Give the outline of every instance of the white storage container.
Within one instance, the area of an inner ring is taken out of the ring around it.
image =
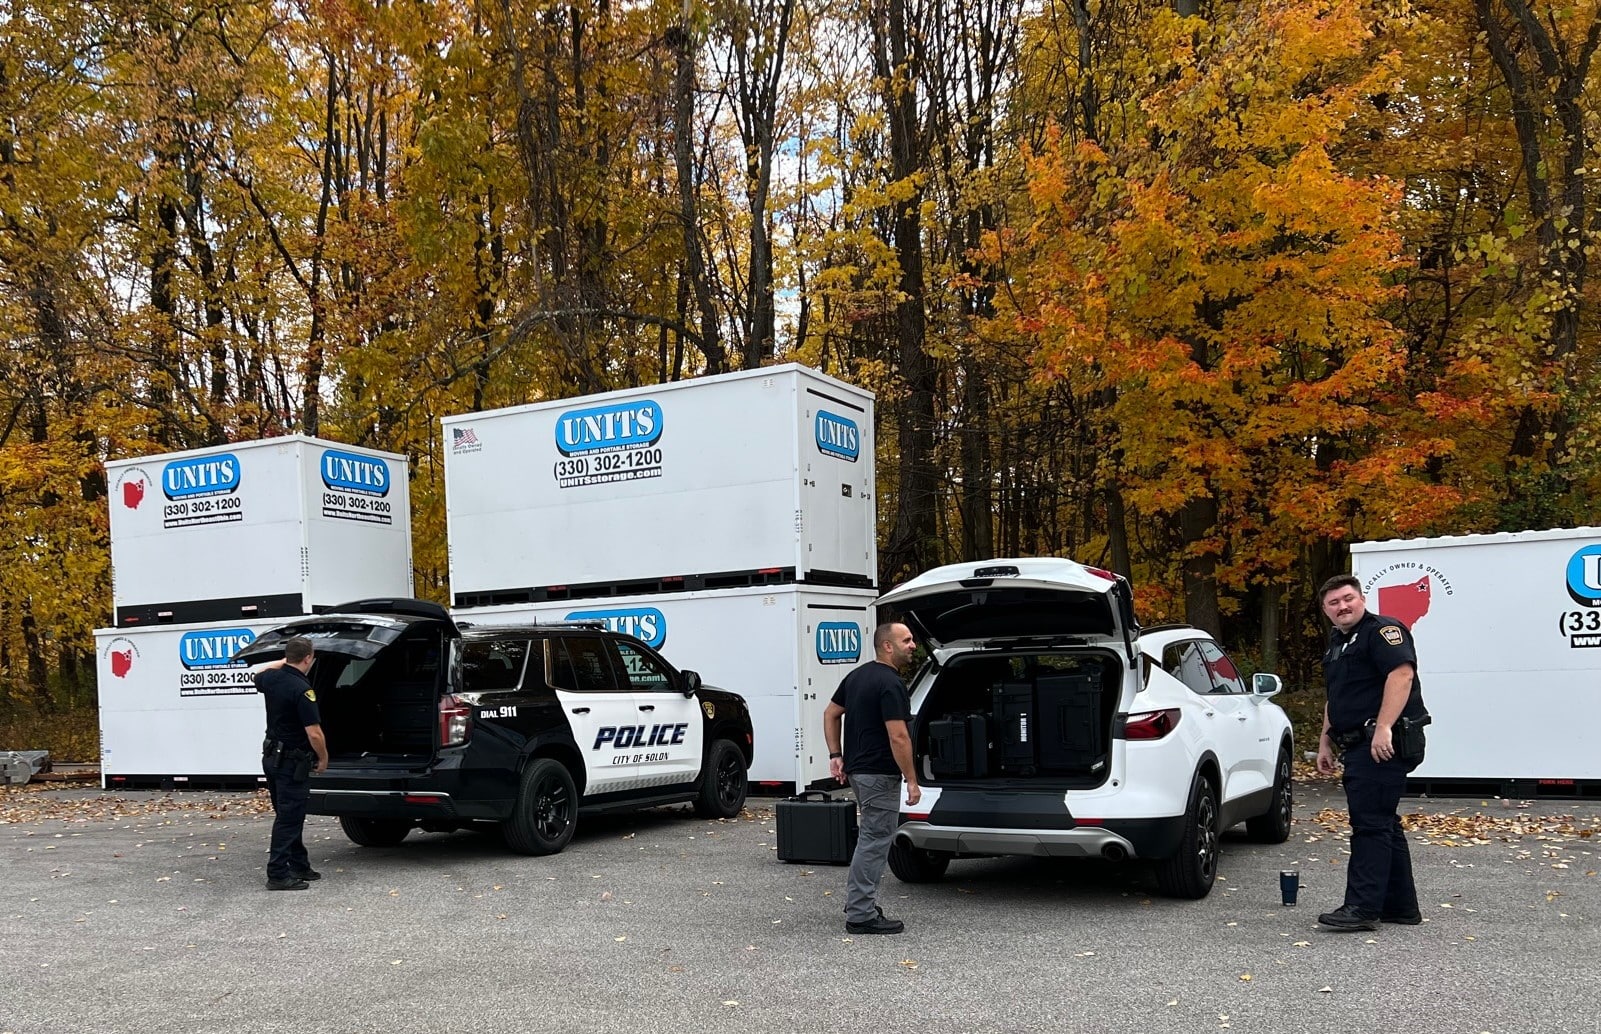
[[[290,436],[107,463],[115,620],[117,627],[298,615],[363,597],[412,595],[411,535],[406,457],[300,436]]]
[[[871,634],[875,623],[872,592],[787,585],[574,601],[557,601],[493,608],[459,609],[452,613],[456,621],[490,625],[578,619],[601,620],[654,646],[675,668],[697,670],[707,684],[741,694],[750,706],[755,737],[751,782],[806,786],[829,777],[828,753],[822,730],[822,712],[844,675],[873,657]]]
[[[873,395],[793,363],[777,367],[443,419],[451,589],[458,607],[798,581],[870,589],[876,582]]]
[[[1601,796],[1601,756],[1592,737],[1597,718],[1601,718],[1601,528],[1574,529],[1359,543],[1351,546],[1354,575],[1360,580],[1368,609],[1405,623],[1416,640],[1424,700],[1432,716],[1425,760],[1412,776],[1428,790],[1525,795]]]
[[[265,726],[264,702],[254,687],[250,668],[232,663],[233,655],[278,621],[233,622],[96,630],[102,785],[108,787],[151,785],[253,785],[261,775],[261,748]]]

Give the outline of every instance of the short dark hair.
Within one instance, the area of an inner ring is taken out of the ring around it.
[[[873,636],[873,643],[875,652],[894,643],[897,637],[894,630],[905,623],[898,621],[889,621],[880,624],[876,627]]]
[[[1360,595],[1362,591],[1359,580],[1353,574],[1342,574],[1330,578],[1323,583],[1318,592],[1318,599],[1321,606],[1328,594],[1340,588],[1349,587],[1355,589]]]
[[[299,663],[312,656],[313,652],[313,645],[310,639],[300,636],[296,636],[287,640],[285,644],[285,662],[293,664]]]

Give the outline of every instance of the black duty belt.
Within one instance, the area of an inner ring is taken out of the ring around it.
[[[1366,727],[1340,733],[1330,732],[1329,737],[1332,744],[1342,753],[1368,740],[1372,730]]]

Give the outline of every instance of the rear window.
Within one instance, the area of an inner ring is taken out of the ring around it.
[[[528,640],[499,640],[486,642],[471,642],[464,645],[462,655],[463,685],[467,692],[490,692],[516,689],[520,685],[527,662],[530,644]]]

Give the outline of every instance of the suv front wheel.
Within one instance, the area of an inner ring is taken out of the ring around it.
[[[1269,808],[1264,814],[1248,819],[1246,825],[1248,834],[1254,842],[1269,844],[1282,844],[1288,840],[1292,823],[1293,807],[1293,774],[1289,748],[1281,748],[1275,767],[1275,776]]]
[[[1172,856],[1156,863],[1156,875],[1159,889],[1166,896],[1199,900],[1209,893],[1217,873],[1219,842],[1219,812],[1217,792],[1207,773],[1196,773],[1179,848]]]
[[[738,816],[745,803],[747,792],[747,773],[743,755],[738,745],[728,739],[719,739],[712,743],[707,753],[707,763],[700,790],[694,805],[695,812],[699,817],[730,819]]]

